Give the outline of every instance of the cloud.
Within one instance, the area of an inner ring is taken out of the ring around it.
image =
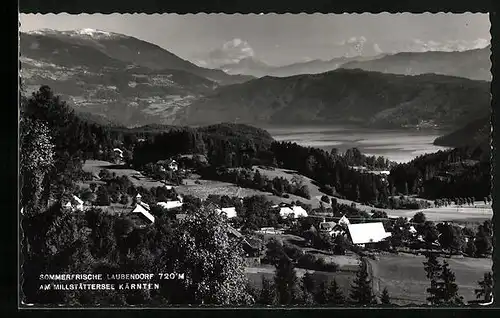
[[[336,42],[337,45],[345,47],[346,52],[345,53],[346,56],[355,56],[362,55],[363,53],[364,48],[365,44],[367,41],[366,37],[362,36],[354,36],[347,39],[340,41]]]
[[[208,53],[208,57],[209,58],[205,59],[206,65],[209,65],[213,67],[219,67],[228,64],[233,64],[237,63],[243,59],[253,57],[255,53],[249,43],[239,38],[235,38],[231,40],[226,42],[219,47],[215,49]]]

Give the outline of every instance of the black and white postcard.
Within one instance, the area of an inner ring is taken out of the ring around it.
[[[492,249],[493,243],[491,161],[491,39],[488,13],[275,14],[20,14],[20,73],[19,136],[20,308],[103,308],[215,306],[240,307],[290,307],[487,306],[493,304]]]

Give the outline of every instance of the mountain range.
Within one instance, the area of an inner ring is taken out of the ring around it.
[[[230,74],[242,74],[257,77],[271,76],[278,77],[285,77],[303,74],[317,74],[342,68],[349,69],[359,69],[387,73],[407,75],[419,75],[429,73],[461,77],[477,80],[484,80],[491,81],[491,46],[483,48],[464,51],[444,52],[437,51],[419,52],[405,52],[393,54],[381,54],[374,56],[337,57],[328,61],[320,60],[315,60],[282,66],[271,66],[253,57],[244,58],[237,63],[224,65],[219,68]]]
[[[476,49],[458,52],[442,52],[438,51],[418,52],[406,52],[383,56],[381,58],[364,61],[353,60],[343,64],[341,67],[348,69],[362,69],[368,71],[408,75],[417,75],[429,73],[462,77],[475,80],[480,80],[491,81],[491,45],[481,49]]]
[[[244,58],[237,63],[224,65],[220,68],[229,74],[242,74],[257,77],[271,76],[276,77],[286,77],[303,74],[318,74],[337,69],[346,63],[353,61],[369,61],[375,59],[382,58],[383,54],[378,56],[366,57],[361,56],[351,57],[342,57],[336,58],[326,61],[317,59],[304,62],[300,62],[282,66],[272,66],[252,57]]]
[[[439,61],[456,69],[474,69],[464,59],[484,63],[487,50],[448,53],[436,52],[398,54],[366,58],[340,58],[329,61],[313,61],[274,68],[251,58],[238,63],[241,69],[260,69],[261,73],[254,72],[255,77],[261,76],[266,72],[276,75],[256,78],[246,75],[231,75],[222,71],[199,67],[153,44],[125,35],[89,29],[71,31],[44,30],[21,34],[21,72],[25,92],[31,92],[43,85],[48,85],[79,112],[91,114],[92,119],[130,127],[152,124],[179,124],[200,125],[224,122],[237,122],[249,124],[318,124],[347,123],[387,127],[444,127],[460,128],[475,120],[488,116],[490,108],[489,82],[458,77],[429,74],[409,76],[346,68],[375,68],[397,58],[394,68],[403,67],[405,56],[417,61],[422,72],[430,70],[425,64],[425,56],[429,56],[429,65],[439,66]],[[321,72],[325,68],[337,68],[333,71]],[[298,72],[312,73],[288,76]],[[454,63],[445,62],[455,56]]]
[[[312,75],[299,75],[285,78],[265,77],[241,84],[218,88],[211,94],[195,101],[179,115],[179,123],[194,125],[228,121],[249,124],[315,124],[346,123],[384,127],[431,127],[435,126],[453,128],[461,127],[472,120],[488,115],[490,107],[489,81],[475,81],[463,78],[429,74],[414,76],[387,74],[357,70],[338,69],[334,71]]]

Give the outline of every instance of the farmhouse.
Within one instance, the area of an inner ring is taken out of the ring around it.
[[[115,157],[115,162],[118,163],[122,162],[123,160],[123,152],[122,150],[118,148],[114,148],[113,150]]]
[[[259,254],[259,248],[253,244],[252,244],[237,230],[231,226],[228,226],[228,233],[227,231],[228,236],[241,240],[242,244],[242,247],[245,252],[247,257],[251,257],[255,256]]]
[[[181,200],[174,200],[176,201],[159,202],[156,204],[164,209],[170,210],[182,207],[183,204]]]
[[[338,223],[341,227],[347,228],[350,224],[350,222],[348,218],[344,215],[340,218],[340,219]]]
[[[368,223],[352,224],[348,225],[349,234],[354,245],[361,245],[380,242],[391,236],[391,233],[386,232],[382,222],[377,222],[373,223]]]
[[[323,220],[324,221],[319,224],[319,231],[329,235],[335,237],[344,233],[345,231],[340,225],[334,222],[327,222]]]
[[[308,215],[305,209],[300,206],[284,204],[282,204],[273,207],[279,209],[279,213],[282,218],[288,218],[289,216],[293,216],[293,218],[305,217],[309,216]]]
[[[237,215],[235,207],[227,207],[229,208],[214,209],[219,213],[224,213],[228,219],[236,217]]]
[[[266,234],[270,234],[279,235],[283,234],[284,231],[281,229],[276,229],[273,227],[263,227],[256,231],[257,233]]]
[[[83,200],[82,200],[75,195],[71,195],[73,196],[64,204],[64,207],[70,209],[79,211],[83,211],[84,209],[84,204]]]
[[[177,171],[178,169],[178,165],[177,161],[173,160],[169,160],[167,163],[167,166],[169,170],[173,171]]]
[[[135,207],[132,212],[134,215],[138,216],[139,219],[143,221],[147,224],[154,223],[155,219],[153,215],[151,214],[149,210],[149,206],[143,203],[137,203]]]

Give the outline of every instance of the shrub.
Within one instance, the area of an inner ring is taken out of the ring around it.
[[[306,253],[301,257],[299,258],[297,262],[297,266],[301,268],[313,270],[333,272],[337,271],[339,267],[337,263],[331,262],[327,262],[324,257],[315,257],[315,256],[311,254]]]
[[[287,256],[294,260],[297,260],[301,258],[304,254],[304,252],[297,246],[293,244],[286,242],[284,244],[284,249]]]

